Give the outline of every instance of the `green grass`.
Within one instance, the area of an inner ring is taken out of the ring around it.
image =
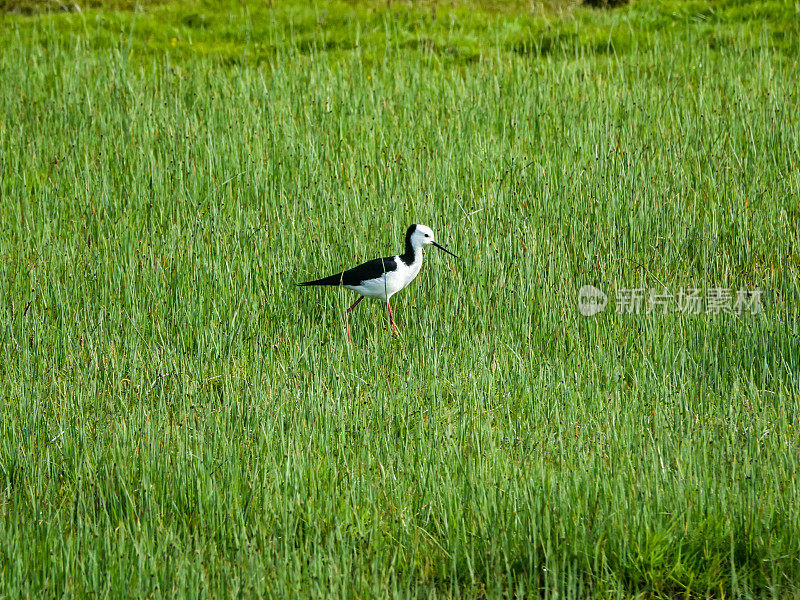
[[[799,53],[800,9],[793,3],[781,0],[761,1],[645,1],[617,10],[581,9],[577,0],[551,0],[542,2],[461,0],[385,1],[334,0],[326,3],[173,0],[94,0],[76,3],[85,7],[80,12],[48,14],[33,20],[18,13],[59,5],[76,6],[59,0],[0,0],[0,44],[26,43],[38,33],[42,46],[88,39],[92,52],[118,51],[137,64],[161,61],[166,52],[173,60],[197,57],[228,64],[272,63],[291,52],[307,56],[323,52],[329,61],[357,54],[362,65],[386,64],[388,50],[395,60],[399,57],[447,65],[469,64],[490,58],[535,57],[552,53],[612,55],[642,52],[651,54],[665,45],[694,44],[742,52],[765,46],[793,57]],[[134,10],[106,11],[94,9],[98,3]]]
[[[0,422],[0,597],[207,597],[797,597],[800,593],[799,365],[800,153],[796,6],[753,2],[747,15],[734,3],[685,3],[641,3],[612,12],[552,6],[541,11],[454,4],[413,30],[414,19],[433,5],[338,4],[330,13],[354,17],[314,27],[300,4],[281,5],[268,23],[264,5],[247,5],[243,23],[203,5],[176,4],[136,11],[0,17]],[[363,302],[351,321],[354,343],[348,345],[341,316],[354,297],[347,291],[296,289],[294,283],[399,250],[406,226],[427,223],[462,261],[431,250],[420,277],[392,303],[403,337],[392,337],[380,302]],[[761,315],[617,315],[611,309],[589,320],[577,312],[577,289],[589,282],[610,293],[622,287],[763,289]],[[184,23],[188,10],[211,15],[202,29]]]

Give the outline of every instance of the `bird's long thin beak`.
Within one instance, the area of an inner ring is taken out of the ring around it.
[[[444,251],[458,259],[459,257],[439,244],[435,242],[431,242],[431,244],[440,249]]]

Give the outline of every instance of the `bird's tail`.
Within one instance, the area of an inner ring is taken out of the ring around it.
[[[295,285],[299,286],[337,286],[341,284],[342,273],[333,275],[315,280],[299,283]]]

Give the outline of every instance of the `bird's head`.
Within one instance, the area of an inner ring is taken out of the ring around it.
[[[415,249],[427,245],[432,245],[448,253],[457,258],[457,256],[436,242],[433,230],[425,225],[415,224],[416,225],[411,225],[407,231],[406,238]]]

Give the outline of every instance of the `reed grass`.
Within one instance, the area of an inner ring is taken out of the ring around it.
[[[798,81],[796,60],[764,38],[748,47],[709,44],[703,31],[688,26],[649,33],[648,46],[611,54],[583,44],[532,55],[497,48],[467,62],[439,60],[437,53],[404,49],[387,22],[384,48],[334,51],[278,37],[271,59],[233,62],[207,56],[135,55],[122,34],[104,51],[90,16],[65,15],[6,21],[9,44],[0,55],[0,509],[0,597],[250,597],[792,597],[800,593],[798,257]],[[354,343],[348,345],[341,316],[355,296],[344,290],[299,290],[292,284],[398,251],[407,225],[424,222],[463,260],[428,251],[422,274],[393,303],[402,338],[392,337],[380,302],[363,302],[351,320]],[[577,312],[578,289],[586,283],[613,294],[624,287],[762,289],[761,314],[616,314],[612,307],[590,319]],[[62,20],[85,18],[89,24],[83,34],[59,34]]]

